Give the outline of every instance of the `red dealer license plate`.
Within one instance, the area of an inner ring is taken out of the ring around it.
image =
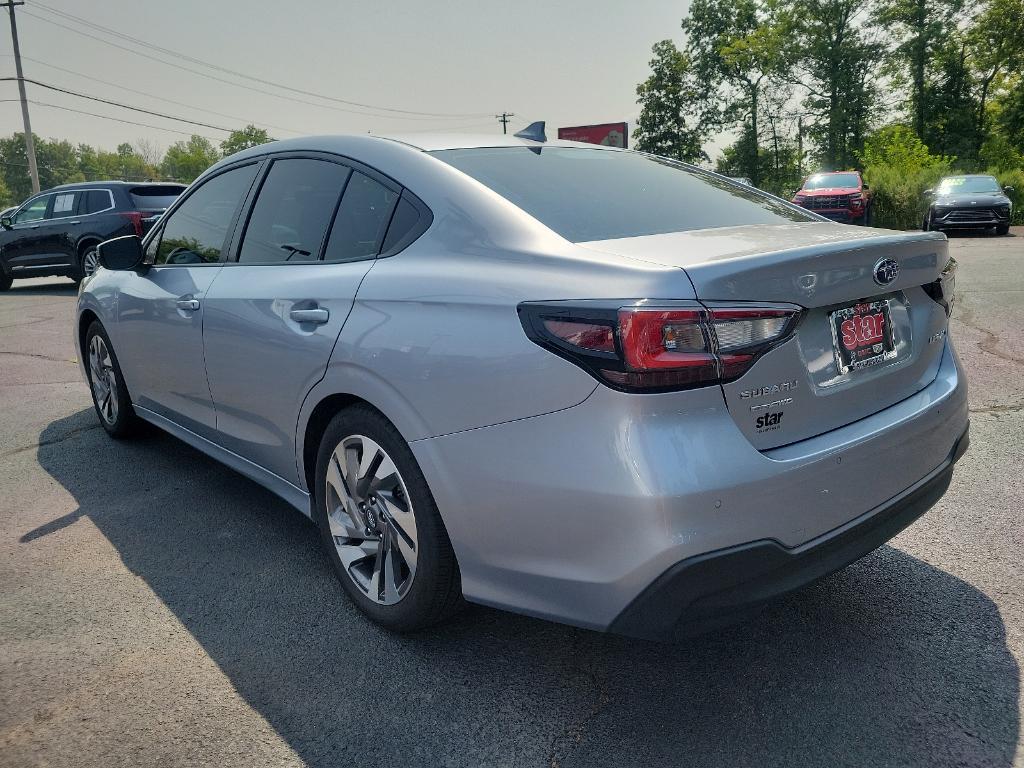
[[[840,373],[876,365],[896,356],[892,331],[889,304],[888,300],[876,300],[857,304],[837,310],[830,314],[837,366]]]

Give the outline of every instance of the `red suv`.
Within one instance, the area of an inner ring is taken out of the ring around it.
[[[863,181],[859,171],[838,171],[813,174],[806,179],[802,187],[794,196],[792,202],[826,217],[846,223],[866,225],[870,224],[871,202],[871,194],[868,186]]]

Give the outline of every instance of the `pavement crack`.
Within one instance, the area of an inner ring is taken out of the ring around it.
[[[83,432],[101,428],[99,424],[87,425],[89,426],[78,427],[70,430],[62,436],[52,439],[39,442],[35,444],[20,447],[12,449],[0,454],[0,458],[5,458],[38,448],[57,444],[69,439]]]
[[[7,355],[41,359],[64,363],[77,363],[76,359],[61,358],[39,353],[33,353],[4,350],[0,350],[0,355]]]
[[[982,334],[985,338],[976,344],[982,351],[1016,365],[1024,365],[1024,358],[1015,355],[999,348],[1000,337],[976,321],[974,311],[964,303],[962,292],[956,295],[961,300],[955,303],[961,310],[955,314],[954,319],[966,326]]]
[[[1024,403],[1016,404],[998,404],[989,406],[975,407],[969,408],[969,413],[984,414],[1015,413],[1024,411]]]
[[[573,628],[573,642],[570,650],[573,670],[588,682],[593,691],[593,702],[578,721],[569,724],[567,728],[551,740],[548,752],[548,768],[561,768],[562,762],[569,753],[584,741],[587,725],[607,707],[611,699],[607,685],[594,670],[596,665],[587,662],[581,658],[580,639],[585,631]]]

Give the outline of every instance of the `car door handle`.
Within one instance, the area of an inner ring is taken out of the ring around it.
[[[329,318],[329,310],[325,308],[316,307],[318,308],[296,309],[290,310],[290,318],[297,323],[306,323],[323,324],[328,322]]]
[[[176,303],[177,308],[181,310],[192,311],[196,311],[200,309],[200,302],[196,299],[179,299]]]
[[[69,225],[79,225],[81,221],[75,220],[73,221],[68,222]]]

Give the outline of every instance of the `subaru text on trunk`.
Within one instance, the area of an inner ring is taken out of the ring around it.
[[[100,422],[113,437],[127,437],[140,419],[156,425],[272,490],[314,520],[345,592],[366,615],[394,631],[418,630],[448,616],[466,600],[589,628],[654,638],[675,638],[737,617],[867,554],[922,515],[943,495],[967,443],[966,383],[947,334],[954,270],[943,234],[854,229],[823,221],[786,201],[678,162],[614,148],[547,140],[537,124],[518,136],[317,137],[270,143],[226,158],[197,179],[143,241],[128,235],[100,246],[101,269],[82,285],[74,333]]]

